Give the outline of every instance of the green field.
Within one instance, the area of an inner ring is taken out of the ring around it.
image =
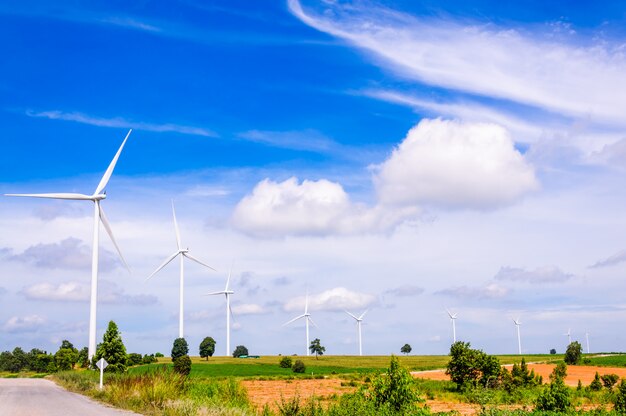
[[[584,364],[587,365],[599,366],[608,367],[626,367],[626,354],[618,354],[602,357],[595,357],[589,358],[590,362]]]
[[[281,357],[277,356],[268,356],[257,359],[239,359],[227,357],[219,357],[211,358],[207,361],[198,357],[192,357],[192,369],[191,376],[200,378],[211,377],[238,377],[251,378],[262,377],[321,376],[355,374],[365,374],[379,371],[389,367],[390,356],[323,356],[318,359],[314,357],[290,357],[294,360],[302,360],[306,366],[306,374],[297,375],[289,369],[281,368],[278,364]],[[449,356],[399,356],[401,364],[411,371],[421,371],[445,368],[449,359]],[[140,366],[129,369],[130,373],[142,373],[166,365],[171,365],[169,358],[162,358],[160,363]],[[525,358],[527,362],[543,362],[562,359],[562,355],[526,355]],[[512,364],[520,361],[521,357],[516,355],[497,356],[502,364]]]

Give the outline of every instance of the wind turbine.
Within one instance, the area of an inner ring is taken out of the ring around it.
[[[571,329],[568,328],[568,329],[567,333],[563,334],[564,335],[568,337],[568,347],[570,343],[571,345]]]
[[[146,281],[150,279],[158,272],[178,256],[180,255],[180,266],[179,299],[179,338],[184,338],[184,325],[183,321],[184,311],[184,258],[187,258],[203,266],[215,271],[215,269],[199,260],[191,255],[188,248],[183,249],[181,243],[179,228],[177,222],[175,212],[174,203],[172,199],[172,207],[177,247],[177,251],[167,258],[146,280]]]
[[[364,317],[368,311],[369,310],[366,310],[358,317],[351,313],[347,311],[344,311],[355,320],[357,324],[358,333],[359,347],[359,356],[362,356],[362,336],[361,325]]]
[[[219,295],[224,294],[226,299],[226,356],[229,356],[231,352],[230,347],[230,318],[232,314],[232,310],[230,306],[230,295],[234,294],[235,291],[229,290],[229,285],[231,277],[232,267],[231,265],[226,283],[225,290],[221,291],[209,293],[206,295]]]
[[[100,182],[92,195],[88,195],[75,193],[55,193],[33,194],[6,194],[6,196],[21,197],[29,197],[71,200],[79,200],[92,201],[94,206],[93,244],[92,249],[92,269],[91,286],[90,307],[89,330],[88,355],[90,360],[95,353],[96,347],[96,326],[97,304],[98,271],[99,239],[99,224],[101,222],[112,241],[125,267],[130,271],[126,262],[114,238],[110,225],[99,202],[106,198],[106,193],[105,189],[115,167],[119,157],[128,138],[132,131],[132,129],[128,131],[125,138],[103,176]]]
[[[453,342],[456,343],[456,335],[455,322],[457,318],[458,313],[452,314],[447,308],[446,310],[452,322],[453,336]]]
[[[302,318],[304,318],[305,322],[306,332],[306,355],[308,356],[310,355],[309,348],[310,343],[309,340],[309,322],[316,327],[318,327],[312,319],[311,315],[308,311],[308,292],[305,298],[305,305],[304,314],[298,316],[283,324],[284,327],[289,324]]]
[[[518,354],[521,355],[522,353],[521,345],[520,326],[522,324],[518,317],[517,319],[513,319],[513,321],[515,324],[517,329],[518,347]]]

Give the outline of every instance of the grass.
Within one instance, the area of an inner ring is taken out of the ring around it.
[[[608,367],[626,367],[626,354],[618,354],[614,355],[600,357],[595,357],[589,358],[589,361],[583,365],[601,366]]]
[[[42,378],[46,377],[49,373],[41,373],[31,372],[30,371],[26,372],[13,373],[7,372],[0,372],[0,378]]]

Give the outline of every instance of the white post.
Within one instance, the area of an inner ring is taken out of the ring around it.
[[[228,292],[226,295],[226,356],[229,356],[231,352],[230,347],[230,298]]]
[[[104,367],[103,365],[100,369],[100,376],[99,389],[102,390],[103,388],[103,377]]]
[[[91,285],[90,308],[89,328],[88,351],[88,357],[90,361],[95,354],[96,350],[96,338],[97,304],[98,272],[99,237],[99,225],[100,221],[99,216],[99,201],[94,201],[94,221],[93,234],[92,257],[92,272]]]
[[[183,321],[184,309],[183,305],[184,293],[184,256],[180,254],[180,278],[179,301],[179,338],[184,338],[184,325]]]

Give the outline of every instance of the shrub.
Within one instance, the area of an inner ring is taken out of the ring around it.
[[[368,390],[369,395],[377,408],[382,408],[389,407],[395,411],[404,413],[409,412],[413,409],[415,403],[421,400],[416,392],[413,379],[407,369],[401,366],[397,358],[392,355],[391,359],[390,366],[385,374],[379,375],[373,379],[371,385]]]
[[[292,367],[293,372],[296,373],[303,373],[307,370],[306,369],[304,362],[300,360],[296,360]]]
[[[192,364],[190,357],[188,355],[184,355],[174,359],[174,371],[179,374],[187,376],[191,372],[191,368]]]
[[[54,354],[54,359],[56,366],[60,371],[64,371],[71,370],[78,359],[78,352],[73,349],[67,348],[61,348]]]
[[[216,341],[211,337],[205,337],[201,343],[199,347],[199,349],[200,357],[205,358],[208,360],[208,357],[212,357],[215,351],[215,349]]]
[[[143,358],[141,354],[135,353],[129,353],[127,358],[127,362],[129,366],[133,366],[142,364],[143,360]]]
[[[550,349],[549,353],[552,355],[555,355],[557,353],[556,349],[552,348],[554,349]]]
[[[233,353],[233,357],[236,358],[240,358],[238,357],[246,355],[245,356],[249,355],[249,351],[248,350],[245,346],[241,345],[240,345],[236,347]]]
[[[622,414],[626,414],[626,380],[622,380],[620,384],[616,395],[615,396],[614,406],[614,410]]]
[[[564,358],[565,363],[569,365],[576,365],[581,361],[582,357],[582,347],[580,343],[576,341],[569,343]]]
[[[173,347],[171,353],[171,358],[173,362],[177,358],[183,356],[188,355],[189,351],[188,345],[185,339],[183,338],[178,338],[174,340]]]
[[[153,355],[157,358],[160,358],[164,357],[164,354],[160,353],[161,352],[157,352]]]
[[[590,384],[590,390],[594,391],[598,391],[602,389],[602,384],[600,380],[600,377],[597,371],[594,377],[594,378],[594,379]]]
[[[283,356],[279,362],[279,366],[282,368],[291,368],[292,366],[292,359],[289,357],[285,356],[284,358]]]
[[[557,378],[545,387],[536,400],[536,410],[543,411],[565,412],[570,409],[571,403],[570,392],[568,388],[560,378]]]
[[[602,383],[607,389],[611,390],[614,385],[619,381],[619,376],[615,374],[608,374],[600,376]]]
[[[470,343],[459,341],[451,345],[450,354],[451,358],[446,369],[446,374],[449,375],[452,381],[457,384],[457,389],[461,389],[468,385],[475,386],[479,383],[486,385],[500,374],[500,365],[497,358],[486,354],[480,350],[470,349]]]

